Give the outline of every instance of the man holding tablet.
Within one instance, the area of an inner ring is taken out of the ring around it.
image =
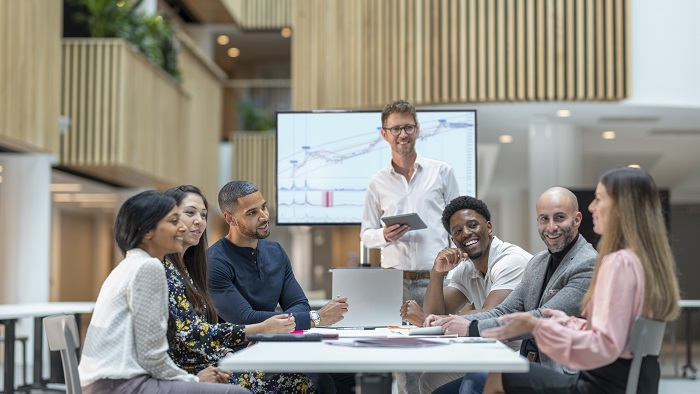
[[[391,148],[391,162],[375,174],[370,180],[365,197],[361,229],[361,240],[367,248],[382,248],[382,267],[403,270],[403,301],[413,299],[421,304],[428,284],[434,256],[442,249],[449,246],[448,238],[441,225],[442,212],[447,203],[459,195],[458,184],[452,168],[449,164],[421,156],[414,149],[420,130],[414,106],[405,100],[397,100],[384,107],[381,117],[382,124],[381,135]],[[426,225],[426,229],[415,229],[403,222],[384,226],[381,218],[415,212]],[[406,381],[405,374],[397,374],[396,379],[399,393],[417,392],[417,375]]]
[[[447,203],[459,195],[458,184],[450,164],[420,156],[414,149],[420,130],[414,106],[405,100],[397,100],[384,107],[381,117],[382,124],[381,135],[391,148],[391,162],[375,174],[369,181],[364,204],[361,231],[361,240],[367,248],[382,248],[382,267],[403,270],[404,286],[404,300],[413,299],[421,303],[427,287],[434,257],[440,250],[448,246],[448,235],[442,230],[441,219],[442,212]],[[382,218],[415,213],[428,228],[416,229],[408,225],[408,219],[384,225]]]

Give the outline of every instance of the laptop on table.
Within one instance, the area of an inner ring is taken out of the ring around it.
[[[374,268],[341,268],[332,270],[332,297],[344,296],[348,297],[348,312],[344,315],[344,319],[329,327],[333,328],[346,327],[350,328],[385,327],[391,325],[401,325],[400,308],[403,301],[403,279],[402,270]]]

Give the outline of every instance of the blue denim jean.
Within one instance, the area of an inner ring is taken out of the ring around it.
[[[463,378],[457,379],[440,387],[434,391],[433,394],[482,394],[488,375],[488,373],[483,372],[477,373],[467,373]]]

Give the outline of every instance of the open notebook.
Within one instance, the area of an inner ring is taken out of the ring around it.
[[[374,268],[343,268],[332,270],[332,296],[347,296],[349,305],[348,311],[343,319],[331,327],[366,327],[396,325],[401,325],[400,309],[403,298],[403,282],[401,270]]]

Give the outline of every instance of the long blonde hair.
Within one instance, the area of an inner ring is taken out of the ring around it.
[[[595,286],[602,258],[606,255],[621,249],[628,248],[635,252],[642,264],[645,278],[645,288],[643,310],[644,315],[655,319],[668,321],[676,318],[679,312],[679,290],[675,260],[671,251],[662,212],[661,204],[657,187],[650,175],[644,170],[639,168],[621,167],[605,172],[598,180],[606,189],[612,200],[605,228],[597,247],[599,255],[595,267],[592,282],[582,302],[584,307],[589,303]]]

